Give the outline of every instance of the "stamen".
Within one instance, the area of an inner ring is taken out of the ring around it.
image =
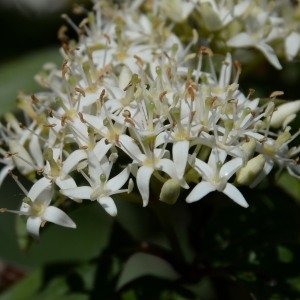
[[[80,34],[80,29],[78,27],[67,14],[62,14],[61,17],[63,19],[73,28],[78,35]]]
[[[17,184],[21,190],[22,190],[25,195],[29,194],[28,193],[28,191],[26,189],[18,179],[18,177],[12,173],[12,170],[11,170],[9,171],[8,172],[8,173]]]

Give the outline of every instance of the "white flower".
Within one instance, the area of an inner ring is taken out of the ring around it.
[[[269,42],[277,38],[280,38],[277,28],[278,26],[278,20],[270,15],[270,12],[261,10],[252,6],[251,13],[242,19],[245,27],[245,31],[238,33],[232,37],[227,41],[227,46],[236,48],[243,47],[253,47],[261,51],[263,54],[274,67],[280,70],[282,67],[277,57],[273,48],[269,44]]]
[[[217,149],[213,149],[210,155],[209,159],[207,163],[197,158],[195,160],[192,164],[196,171],[201,174],[202,178],[201,182],[197,184],[187,197],[186,202],[191,203],[199,200],[208,194],[213,191],[218,191],[223,193],[233,200],[235,202],[244,207],[248,207],[248,204],[243,196],[239,190],[232,184],[227,181],[232,177],[232,175],[235,173],[242,167],[243,163],[242,158],[236,158],[232,159],[225,163],[226,153],[218,150]]]
[[[130,174],[130,168],[126,167],[123,171],[114,177],[109,179],[111,168],[114,162],[109,162],[105,156],[100,162],[97,157],[93,151],[89,151],[88,154],[88,161],[89,177],[82,171],[81,171],[86,180],[88,181],[89,185],[83,186],[78,186],[73,188],[65,189],[61,189],[60,192],[65,195],[73,199],[78,200],[84,199],[93,201],[97,200],[102,207],[112,216],[115,216],[117,213],[117,209],[115,204],[111,196],[119,193],[128,192],[128,189],[120,189],[125,183],[128,179]]]
[[[9,210],[5,209],[1,209],[2,212],[6,212],[5,211],[27,216],[27,230],[32,237],[39,238],[39,231],[40,227],[44,226],[45,222],[51,222],[61,226],[72,228],[76,228],[76,225],[67,214],[60,209],[54,206],[50,205],[53,194],[53,186],[51,182],[47,178],[43,177],[36,182],[31,188],[24,199],[20,209],[20,211]]]
[[[243,14],[249,5],[250,1],[249,0],[239,1],[239,3],[234,6],[233,1],[226,1],[204,0],[198,0],[198,5],[196,5],[196,9],[198,9],[200,13],[206,28],[210,31],[216,31],[221,29],[226,26],[231,22],[238,17]]]
[[[167,158],[168,152],[163,149],[153,149],[154,141],[150,141],[150,139],[148,139],[149,144],[147,146],[147,141],[143,144],[143,148],[144,154],[137,145],[134,139],[128,136],[124,135],[121,136],[119,141],[124,152],[128,154],[133,160],[133,165],[137,165],[138,169],[136,177],[137,186],[142,197],[143,202],[143,206],[147,206],[149,199],[149,189],[150,179],[154,171],[161,171],[167,174],[172,178],[177,179],[177,175],[175,167],[173,161]]]

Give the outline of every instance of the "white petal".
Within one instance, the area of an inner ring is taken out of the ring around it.
[[[288,60],[292,60],[297,54],[300,48],[300,34],[296,32],[292,32],[285,40],[285,47],[286,55]]]
[[[257,185],[269,174],[272,169],[274,165],[274,161],[272,160],[267,160],[264,167],[262,172],[257,176],[255,180],[251,183],[250,188],[254,188]]]
[[[247,0],[246,1],[242,1],[242,2],[237,4],[234,6],[234,10],[233,14],[235,17],[239,17],[240,16],[245,12],[249,5],[250,5],[251,1]]]
[[[49,206],[46,210],[43,216],[43,219],[47,221],[64,227],[75,228],[76,228],[76,225],[68,215],[60,209],[56,207],[52,206]]]
[[[179,179],[182,179],[184,175],[187,162],[189,147],[189,141],[185,140],[183,141],[179,141],[174,143],[172,149],[173,159],[176,169]]]
[[[160,170],[164,172],[170,176],[172,178],[177,178],[177,175],[174,163],[171,160],[167,159],[160,159],[158,163],[156,165],[156,169]]]
[[[45,177],[44,177],[35,182],[34,184],[29,191],[27,195],[27,197],[28,197],[33,201],[39,197],[41,193],[45,191],[46,189],[49,191],[52,185],[51,181]]]
[[[129,167],[127,167],[120,173],[108,181],[106,186],[108,187],[106,188],[112,191],[118,191],[125,183],[128,179],[130,174],[130,170]]]
[[[235,202],[243,207],[247,208],[249,206],[242,194],[235,186],[229,183],[227,183],[225,188],[223,191],[223,193],[227,195],[229,197]]]
[[[68,174],[73,170],[75,169],[78,164],[81,160],[87,159],[87,152],[84,150],[79,149],[72,152],[66,159],[63,163],[63,167],[62,168],[64,175],[64,176]]]
[[[99,162],[100,161],[101,161],[104,156],[105,156],[107,152],[112,146],[111,142],[110,144],[109,142],[107,145],[105,137],[98,142],[96,144],[93,150]]]
[[[189,195],[187,196],[186,201],[187,203],[191,203],[197,201],[201,199],[205,196],[211,192],[216,190],[215,186],[214,186],[209,182],[205,181],[201,181],[200,183],[196,185]]]
[[[273,66],[277,69],[282,69],[282,67],[272,47],[265,43],[261,42],[262,43],[255,44],[255,48],[259,49]]]
[[[221,178],[223,178],[227,180],[238,170],[242,167],[243,163],[243,159],[241,158],[234,158],[227,162],[221,167],[220,174]]]
[[[119,142],[121,145],[121,149],[126,153],[132,158],[134,159],[140,155],[141,153],[141,152],[134,139],[126,135],[121,135],[119,138]]]
[[[112,216],[116,216],[117,214],[117,208],[112,198],[110,197],[100,197],[100,198],[96,200],[100,203],[107,213],[111,215]]]
[[[137,186],[141,195],[143,201],[143,205],[144,207],[147,206],[149,199],[149,188],[150,178],[154,170],[153,169],[153,168],[145,166],[143,166],[138,169],[138,170],[136,178],[137,184]]]
[[[6,166],[1,169],[0,176],[0,188],[9,171],[13,169],[15,167],[11,165],[7,165],[9,166]]]
[[[246,33],[247,32],[243,32],[236,35],[227,41],[227,45],[231,47],[249,47],[254,46],[254,42],[250,34]]]
[[[29,234],[35,238],[39,238],[39,232],[40,226],[42,222],[42,218],[40,217],[29,217],[27,220],[27,222],[26,227]]]
[[[90,196],[93,191],[91,187],[89,186],[82,186],[78,187],[69,189],[64,189],[60,190],[61,193],[66,196],[72,199],[79,199],[77,200],[85,199],[90,200]]]
[[[300,179],[300,165],[296,164],[297,165],[291,164],[287,167],[287,169],[289,174],[294,177]]]
[[[214,176],[214,171],[208,164],[197,158],[195,160],[195,170],[201,174],[203,178],[207,180],[212,177]]]
[[[61,189],[68,189],[77,187],[76,183],[72,177],[68,177],[62,180],[61,178],[57,177],[55,181],[56,185]]]
[[[95,153],[93,151],[89,151],[88,154],[88,165],[89,175],[93,183],[96,184],[98,183],[100,179],[100,175],[104,173],[103,168],[102,168],[100,163],[97,158]]]

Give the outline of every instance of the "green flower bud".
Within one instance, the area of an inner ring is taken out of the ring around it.
[[[178,180],[176,179],[168,179],[164,184],[161,190],[159,200],[161,201],[169,204],[172,205],[176,203],[178,198],[180,194],[180,185]]]

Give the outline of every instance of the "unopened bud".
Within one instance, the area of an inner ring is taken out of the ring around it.
[[[247,161],[252,157],[255,152],[256,146],[256,142],[254,138],[250,137],[249,136],[249,140],[243,143],[242,148],[242,150],[245,156],[245,158]]]
[[[236,179],[237,183],[241,185],[245,185],[249,186],[257,177],[259,174],[263,169],[266,161],[263,155],[259,153],[259,155],[249,160],[245,167],[241,168],[237,173],[237,175]]]
[[[161,190],[159,200],[163,202],[167,203],[171,205],[175,204],[180,194],[180,184],[178,180],[176,179],[168,179],[164,184]]]
[[[292,101],[281,105],[276,108],[278,109],[274,111],[270,122],[271,127],[276,128],[278,128],[284,125],[287,126],[286,119],[288,119],[290,123],[294,118],[296,113],[300,110],[300,100],[295,100],[297,101]]]

